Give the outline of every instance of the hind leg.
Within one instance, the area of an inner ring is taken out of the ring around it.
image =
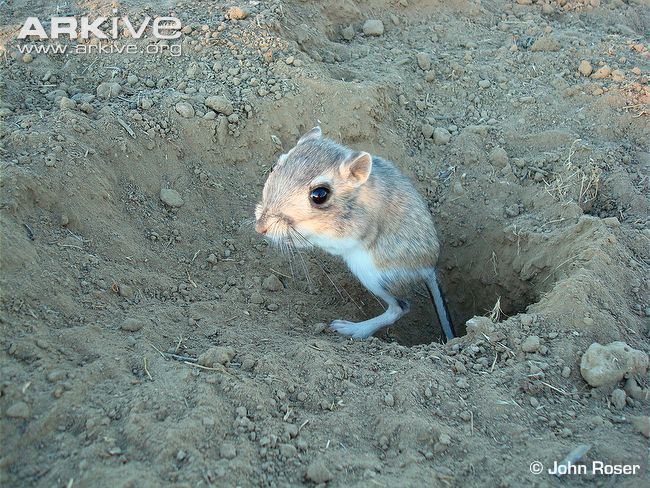
[[[364,339],[369,337],[377,331],[392,324],[404,315],[411,309],[407,302],[400,300],[390,294],[382,287],[378,286],[370,291],[383,300],[389,307],[380,315],[371,319],[359,322],[354,322],[343,320],[334,320],[330,325],[331,329],[336,331],[341,334],[360,339]]]

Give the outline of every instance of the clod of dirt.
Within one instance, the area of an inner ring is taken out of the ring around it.
[[[616,409],[621,410],[626,406],[626,394],[624,390],[617,388],[612,392],[611,397],[612,403]]]
[[[332,479],[332,474],[322,459],[315,459],[309,466],[306,472],[306,478],[311,481],[317,484],[326,483]]]
[[[355,31],[353,25],[351,25],[351,24],[341,30],[341,34],[343,38],[344,39],[349,41],[353,39],[355,36]]]
[[[208,107],[214,110],[215,112],[224,114],[224,115],[228,116],[232,114],[234,110],[232,103],[224,96],[210,96],[205,99],[204,104]]]
[[[234,348],[218,346],[209,349],[198,357],[198,364],[208,367],[213,367],[217,365],[226,365],[233,359],[236,354]]]
[[[175,190],[167,188],[162,188],[160,191],[160,200],[165,204],[171,207],[181,207],[184,203],[184,202],[180,194]]]
[[[193,117],[195,113],[193,106],[189,103],[185,102],[180,102],[175,105],[175,109],[177,113],[179,113],[182,117],[189,118]]]
[[[423,124],[422,129],[422,133],[425,138],[431,138],[434,132],[434,128],[432,125],[428,124]]]
[[[30,415],[30,409],[28,404],[22,401],[18,401],[10,406],[6,411],[6,416],[14,418],[20,418],[27,419]]]
[[[582,60],[579,65],[578,70],[579,71],[581,75],[586,77],[590,76],[593,70],[592,66],[590,62],[586,60]]]
[[[650,401],[650,390],[646,388],[641,388],[637,382],[634,378],[628,378],[625,384],[624,389],[627,395],[634,399],[642,402],[646,402]]]
[[[552,52],[559,51],[560,47],[560,43],[555,37],[549,36],[543,36],[536,40],[531,47],[530,50],[534,52]]]
[[[431,60],[428,54],[423,52],[420,52],[416,54],[416,58],[418,66],[424,71],[429,71],[431,67]]]
[[[232,20],[243,20],[247,18],[249,14],[247,10],[241,7],[235,6],[234,7],[230,7],[227,12],[227,17]]]
[[[646,416],[631,416],[630,420],[633,426],[642,434],[646,437],[650,437],[650,417]]]
[[[508,163],[508,155],[505,149],[501,147],[495,147],[489,154],[488,158],[490,163],[497,168],[504,168]]]
[[[271,274],[263,281],[262,286],[265,290],[274,292],[282,290],[284,287],[282,283],[279,279],[275,274]]]
[[[433,136],[435,144],[440,145],[449,143],[451,139],[451,134],[446,128],[438,127],[434,129]]]
[[[130,317],[125,320],[121,326],[122,330],[130,332],[136,332],[140,330],[144,327],[145,323],[141,318]]]
[[[582,357],[580,368],[581,374],[587,383],[594,387],[617,384],[628,373],[646,374],[649,361],[648,356],[645,352],[634,349],[623,342],[617,341],[604,346],[598,343],[592,343]]]
[[[115,97],[121,92],[121,85],[116,82],[103,82],[97,86],[96,92],[97,96],[101,98],[108,99]]]
[[[593,73],[591,77],[595,79],[600,79],[607,78],[611,73],[611,68],[607,65],[600,67],[595,73]]]
[[[384,32],[384,25],[381,20],[373,19],[369,19],[364,22],[363,27],[363,31],[365,35],[370,36],[381,36]]]
[[[223,443],[220,448],[220,454],[221,458],[230,459],[231,459],[235,458],[237,454],[236,449],[234,445],[230,443]]]
[[[540,347],[540,336],[528,336],[524,341],[521,346],[522,351],[529,353],[536,352]]]

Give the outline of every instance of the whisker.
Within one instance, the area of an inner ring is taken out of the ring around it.
[[[302,253],[297,246],[293,243],[293,237],[290,231],[288,234],[289,241],[297,253],[301,262],[302,266],[305,276],[309,292],[313,292],[313,283],[310,276],[307,266]]]
[[[335,289],[341,298],[341,299],[345,299],[340,289],[332,279],[330,275],[320,263],[316,259],[316,263]],[[366,316],[364,309],[359,305],[345,288],[346,287],[341,287],[347,296],[350,301]],[[305,236],[295,229],[292,227],[289,229],[305,242],[311,246],[314,245]]]

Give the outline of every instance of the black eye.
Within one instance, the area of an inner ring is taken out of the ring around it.
[[[330,193],[329,189],[325,187],[318,187],[311,190],[310,194],[310,198],[313,203],[317,205],[321,205],[325,203],[329,197]]]

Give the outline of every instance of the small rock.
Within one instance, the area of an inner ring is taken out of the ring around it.
[[[264,298],[263,297],[259,292],[255,291],[251,294],[250,301],[252,304],[256,304],[258,305],[263,303],[264,302]]]
[[[438,127],[434,129],[433,136],[435,144],[440,145],[449,143],[451,139],[451,135],[449,131],[445,128]]]
[[[363,27],[363,33],[368,36],[381,36],[384,32],[384,25],[381,20],[373,19],[369,19],[364,22]]]
[[[308,467],[305,475],[307,479],[317,484],[326,483],[332,479],[332,475],[325,463],[322,459],[316,459]]]
[[[416,58],[418,66],[424,71],[429,71],[431,67],[431,60],[428,54],[423,52],[419,52],[416,54]]]
[[[232,103],[224,96],[210,96],[205,99],[204,104],[208,107],[212,109],[217,113],[221,113],[227,116],[231,115],[234,110]]]
[[[502,168],[506,166],[509,162],[507,153],[505,149],[500,147],[494,147],[489,154],[489,162],[494,166],[498,168]]]
[[[491,82],[490,81],[486,79],[481,79],[478,84],[480,88],[484,88],[483,89],[487,88],[491,86]]]
[[[284,289],[283,283],[281,281],[275,274],[271,274],[265,279],[262,284],[262,288],[268,291],[276,292]]]
[[[266,308],[270,311],[276,311],[279,309],[279,305],[275,303],[269,303]]]
[[[101,98],[108,99],[112,98],[118,95],[121,91],[121,85],[116,82],[104,82],[97,86],[96,92],[97,96]]]
[[[469,389],[470,387],[470,385],[468,381],[465,377],[462,377],[458,379],[456,384],[459,388],[464,389]]]
[[[568,366],[564,366],[562,369],[561,373],[562,377],[567,378],[569,378],[571,374],[571,370]]]
[[[626,406],[626,394],[624,390],[618,388],[613,391],[611,395],[612,403],[616,409],[621,410]]]
[[[65,110],[74,109],[76,106],[76,102],[73,100],[67,97],[62,97],[59,102],[59,106],[61,110]]]
[[[128,317],[122,324],[120,328],[125,331],[132,332],[136,332],[140,330],[144,327],[145,323],[143,319],[132,317]]]
[[[213,367],[217,365],[226,365],[235,357],[235,351],[232,347],[220,346],[216,346],[209,349],[198,357],[198,364],[208,367]]]
[[[237,454],[236,449],[234,445],[230,443],[223,443],[220,448],[220,457],[223,458],[227,459],[231,459],[235,458]]]
[[[596,72],[591,75],[592,78],[597,79],[603,79],[608,77],[611,73],[611,68],[607,65],[600,67]]]
[[[643,374],[647,371],[649,360],[647,353],[632,348],[623,342],[617,341],[604,346],[598,343],[592,343],[582,357],[580,367],[581,374],[587,383],[594,387],[617,384],[628,373],[634,373]]]
[[[233,6],[228,9],[227,13],[227,17],[232,20],[243,20],[247,18],[248,16],[248,12],[244,8],[236,6]]]
[[[186,118],[190,118],[194,116],[195,112],[194,108],[193,107],[190,103],[184,102],[179,102],[175,105],[175,109],[177,113],[179,113],[182,117]]]
[[[353,39],[355,36],[355,32],[354,28],[351,24],[341,30],[341,34],[344,39],[349,41]]]
[[[650,437],[650,416],[631,416],[629,419],[634,427],[642,434],[646,437]]]
[[[286,458],[290,458],[296,456],[297,452],[297,448],[294,446],[290,444],[281,444],[279,449],[282,456]]]
[[[542,36],[536,40],[530,48],[530,51],[535,52],[552,52],[559,51],[561,46],[559,41],[555,37],[551,36]]]
[[[535,352],[539,349],[540,345],[540,337],[534,335],[526,338],[521,346],[522,351],[530,353]]]
[[[586,60],[582,60],[579,65],[578,70],[579,71],[581,75],[586,77],[590,76],[593,71],[593,70],[592,66],[590,62]]]
[[[30,408],[28,404],[22,401],[18,401],[7,408],[6,413],[7,417],[17,418],[21,418],[25,419],[30,416]]]
[[[151,99],[147,98],[142,98],[140,101],[140,106],[143,110],[147,110],[153,107],[153,102]]]
[[[423,124],[422,129],[422,134],[423,134],[425,138],[431,138],[434,132],[434,127],[429,124]]]
[[[184,202],[180,194],[175,190],[167,188],[162,188],[160,191],[160,200],[165,204],[171,207],[181,207],[184,203]]]
[[[613,81],[617,82],[621,82],[625,80],[625,76],[623,72],[623,71],[616,69],[611,72],[611,76]]]
[[[34,59],[32,54],[30,53],[25,53],[22,58],[22,61],[27,64],[31,63],[33,60]]]

